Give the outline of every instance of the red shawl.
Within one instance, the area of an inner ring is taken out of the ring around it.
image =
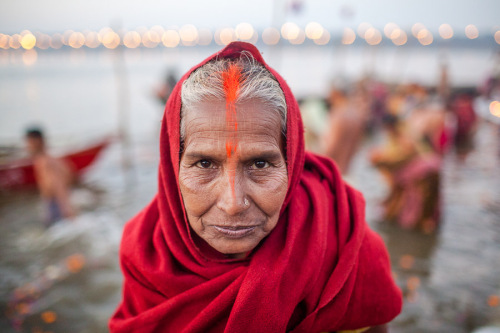
[[[123,300],[110,321],[110,330],[114,332],[320,332],[360,328],[388,323],[400,312],[402,304],[401,293],[392,280],[388,255],[381,238],[367,227],[364,216],[365,204],[361,194],[343,182],[341,176],[332,160],[305,152],[302,123],[298,105],[289,87],[280,75],[266,65],[260,53],[253,45],[241,42],[234,42],[186,73],[178,83],[167,103],[161,131],[158,193],[151,203],[125,226],[120,252],[121,265],[124,275]],[[246,259],[226,259],[207,246],[199,249],[193,239],[197,235],[189,229],[178,184],[179,160],[179,129],[182,82],[197,68],[214,58],[239,57],[242,51],[248,51],[275,76],[284,92],[288,108],[286,149],[289,187],[277,226]]]

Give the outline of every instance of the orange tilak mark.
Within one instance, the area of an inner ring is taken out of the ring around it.
[[[238,96],[240,84],[241,74],[241,70],[238,66],[234,64],[230,64],[228,69],[222,73],[224,90],[226,98],[226,103],[234,103]]]
[[[238,143],[237,138],[237,117],[235,104],[238,96],[240,86],[241,74],[241,69],[237,66],[233,64],[230,64],[227,70],[222,73],[223,84],[226,100],[226,124],[227,130],[231,133],[226,140],[226,151],[228,159],[228,173],[234,199],[235,196],[235,181],[237,162],[237,147]]]

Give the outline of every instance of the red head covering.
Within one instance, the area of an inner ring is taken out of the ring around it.
[[[289,87],[280,75],[266,65],[258,50],[251,44],[234,42],[186,73],[176,86],[166,106],[160,140],[159,190],[153,201],[125,226],[120,252],[121,265],[124,275],[123,300],[110,322],[111,332],[319,332],[360,328],[387,323],[401,311],[401,293],[392,280],[387,252],[382,241],[365,223],[364,212],[365,205],[361,194],[344,183],[334,163],[328,159],[304,151],[303,127],[297,103]],[[277,226],[247,258],[238,260],[226,258],[195,237],[187,221],[178,182],[179,165],[181,92],[182,82],[197,68],[216,58],[237,58],[243,50],[249,52],[276,77],[284,93],[287,104],[287,138],[286,152],[289,186]]]

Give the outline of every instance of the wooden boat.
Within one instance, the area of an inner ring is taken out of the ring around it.
[[[0,190],[31,186],[36,184],[34,169],[32,161],[28,158],[9,161],[0,165]],[[97,158],[102,151],[109,145],[111,139],[107,138],[95,144],[86,147],[80,150],[71,152],[61,157],[60,158],[68,162],[78,178]]]

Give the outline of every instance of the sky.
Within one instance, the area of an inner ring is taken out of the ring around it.
[[[288,21],[295,22],[303,27],[310,21],[318,22],[331,31],[348,26],[355,28],[362,22],[367,22],[380,29],[388,22],[394,22],[404,29],[409,29],[414,23],[421,22],[431,31],[436,31],[441,23],[448,23],[457,31],[463,31],[466,25],[475,24],[481,32],[489,33],[500,28],[500,0],[327,0],[142,0],[0,0],[0,33],[16,33],[25,29],[49,33],[67,30],[98,30],[106,26],[117,27],[130,30],[141,26],[150,27],[154,25],[161,25],[166,28],[191,24],[212,29],[235,26],[242,22],[250,23],[259,30],[269,26],[279,26]]]

